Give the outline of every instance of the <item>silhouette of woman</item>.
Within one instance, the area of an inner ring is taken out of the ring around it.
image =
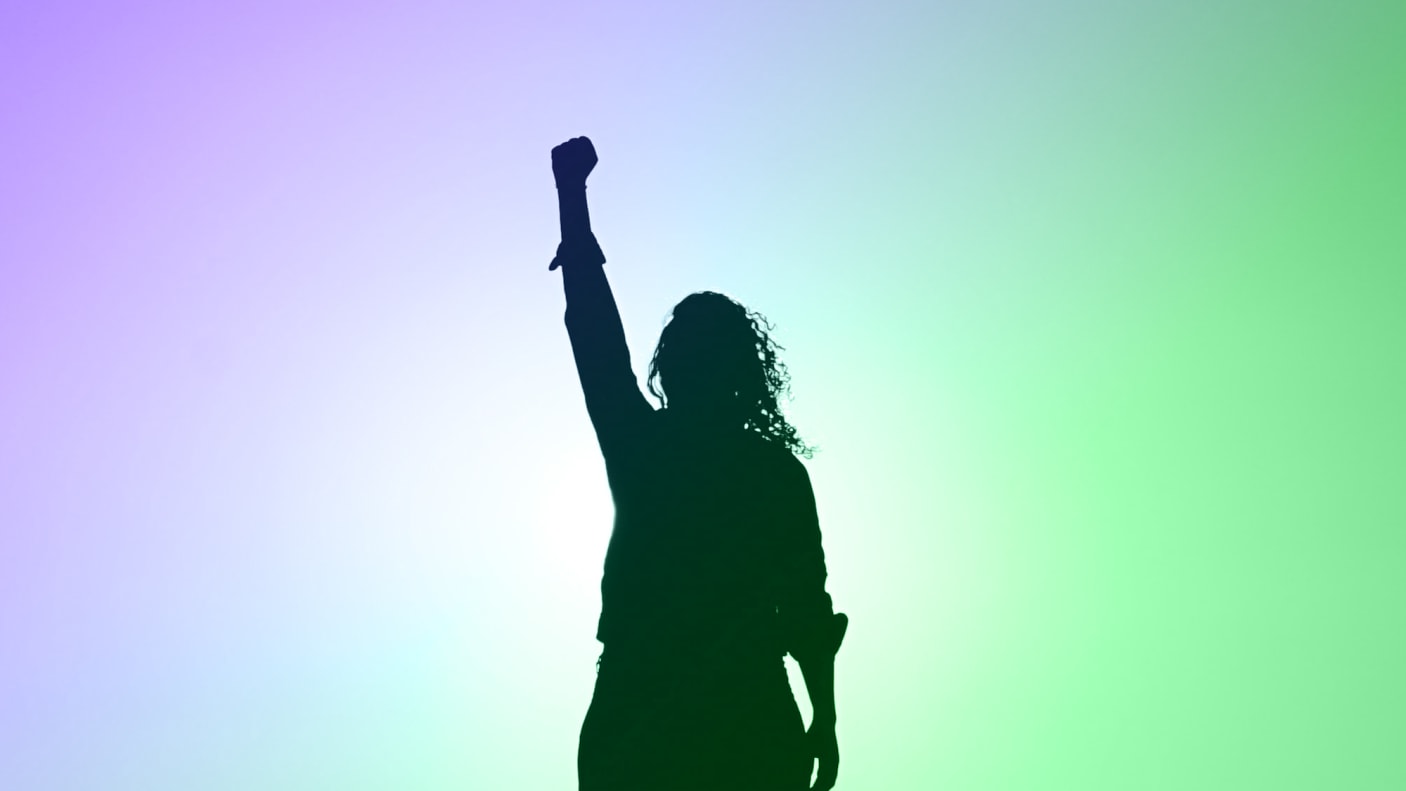
[[[645,400],[631,367],[621,320],[602,266],[606,261],[590,229],[584,181],[598,160],[590,140],[579,136],[551,150],[563,237],[551,269],[562,267],[567,306],[565,320],[588,411],[602,452],[616,512],[602,580],[602,610],[596,635],[603,644],[594,694],[579,736],[578,769],[580,791],[719,789],[797,791],[809,787],[814,759],[820,762],[814,789],[831,789],[837,770],[833,666],[848,618],[832,612],[813,491],[805,467],[794,455],[810,453],[778,410],[777,397],[787,389],[788,378],[765,319],[720,294],[700,291],[681,300],[661,335],[649,371],[649,390],[664,406],[657,411]],[[800,664],[816,716],[806,732],[781,659],[788,650]]]

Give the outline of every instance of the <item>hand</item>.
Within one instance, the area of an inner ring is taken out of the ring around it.
[[[813,722],[806,734],[807,747],[812,757],[819,762],[815,782],[811,787],[812,791],[828,791],[834,787],[836,781],[839,759],[835,726],[833,722]]]
[[[586,179],[599,160],[590,139],[583,136],[570,139],[552,149],[551,154],[553,171],[558,189],[584,187]]]

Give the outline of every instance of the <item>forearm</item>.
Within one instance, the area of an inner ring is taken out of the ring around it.
[[[811,656],[798,660],[813,710],[813,724],[832,725],[836,722],[836,711],[834,687],[834,654]]]
[[[586,192],[584,184],[579,186],[558,187],[559,216],[562,242],[569,246],[584,242],[592,236]]]
[[[619,314],[610,286],[601,265],[604,258],[591,231],[585,187],[581,186],[558,187],[559,214],[562,240],[557,259],[563,266],[563,285],[567,303],[567,324],[573,331],[573,341],[577,340],[577,332],[598,336],[600,345],[607,347],[624,347],[624,337]]]
[[[590,414],[597,427],[618,423],[621,415],[643,403],[630,363],[628,348],[619,310],[603,267],[604,258],[591,232],[584,187],[558,189],[562,239],[553,267],[561,267],[566,301],[565,319],[579,376]]]

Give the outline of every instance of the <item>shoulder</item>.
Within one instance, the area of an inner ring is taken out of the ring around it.
[[[800,458],[786,446],[777,441],[765,438],[754,432],[748,432],[749,441],[758,457],[766,467],[783,480],[794,485],[809,484],[809,476],[808,469]]]

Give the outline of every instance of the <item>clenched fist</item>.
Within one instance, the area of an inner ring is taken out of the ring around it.
[[[571,139],[553,148],[551,152],[552,166],[557,188],[584,188],[586,179],[598,161],[595,150],[589,138],[583,136]]]

